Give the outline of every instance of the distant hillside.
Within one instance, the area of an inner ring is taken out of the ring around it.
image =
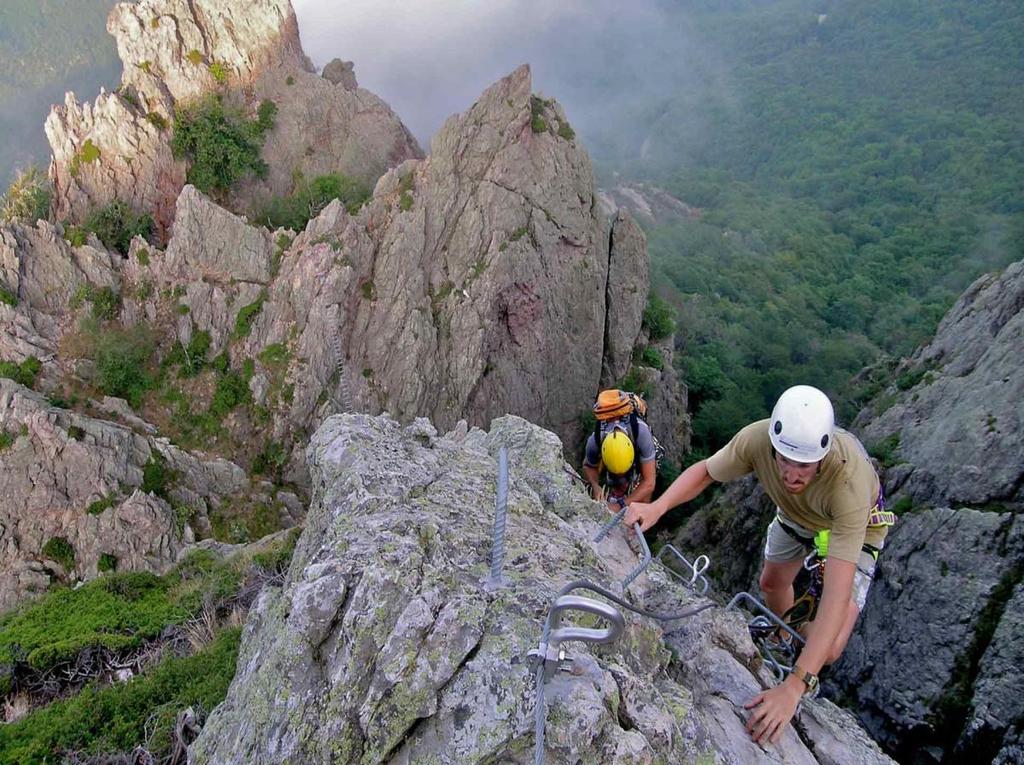
[[[113,40],[105,31],[106,18],[114,0],[6,0],[0,6],[0,134],[4,137],[0,145],[0,181],[5,189],[16,168],[34,162],[45,168],[49,152],[42,126],[51,104],[62,101],[65,91],[72,90],[81,97],[92,97],[102,84],[111,90],[118,82],[120,69]]]
[[[679,13],[730,68],[712,87],[670,94],[634,118],[637,125],[650,125],[641,159],[623,154],[609,162],[633,177],[656,181],[705,214],[650,230],[652,263],[670,285],[665,296],[681,308],[682,359],[696,409],[695,436],[702,448],[714,449],[742,423],[763,414],[783,387],[802,379],[844,396],[843,416],[848,422],[865,391],[852,391],[845,384],[856,371],[882,354],[905,354],[929,337],[957,295],[978,275],[1024,257],[1024,103],[1019,88],[1024,79],[1024,9],[1018,2],[999,0],[976,2],[867,0],[861,3],[790,1],[691,2]]]

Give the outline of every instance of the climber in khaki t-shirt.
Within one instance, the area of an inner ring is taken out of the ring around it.
[[[753,472],[777,507],[777,515],[769,526],[760,584],[767,605],[781,617],[794,603],[793,584],[816,532],[828,529],[830,534],[823,589],[816,618],[807,627],[805,645],[795,668],[783,683],[758,695],[746,707],[754,709],[747,726],[755,741],[778,741],[805,691],[817,687],[817,672],[841,656],[867,595],[877,554],[881,550],[891,515],[883,512],[878,478],[861,443],[852,435],[834,426],[833,407],[823,392],[801,384],[785,391],[776,404],[770,419],[749,424],[712,457],[690,466],[653,504],[631,503],[623,522],[630,528],[637,522],[645,532],[673,507],[692,500],[714,481],[731,481]]]

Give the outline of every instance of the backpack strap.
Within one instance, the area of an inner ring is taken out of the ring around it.
[[[629,414],[628,419],[634,447],[635,447],[638,442],[639,430],[639,419],[635,409]]]

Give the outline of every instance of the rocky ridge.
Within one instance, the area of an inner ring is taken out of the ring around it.
[[[336,411],[387,411],[404,420],[427,413],[445,428],[464,418],[477,425],[508,411],[529,416],[576,444],[581,433],[579,419],[600,386],[613,384],[631,371],[653,380],[652,422],[671,455],[679,455],[686,440],[685,392],[668,365],[661,371],[632,365],[637,352],[650,342],[642,320],[649,278],[644,233],[624,213],[611,218],[595,201],[591,168],[558,103],[533,97],[529,69],[524,66],[487,90],[465,114],[454,116],[437,135],[430,158],[407,161],[381,178],[370,201],[354,214],[335,201],[299,233],[255,227],[186,184],[175,202],[175,218],[165,250],[135,238],[125,258],[107,251],[95,237],[72,246],[50,222],[0,228],[0,270],[13,304],[0,304],[2,358],[18,364],[33,356],[42,363],[35,387],[51,397],[92,401],[87,417],[112,416],[146,438],[178,431],[183,421],[208,409],[224,376],[243,380],[247,406],[234,408],[218,427],[230,437],[201,438],[216,453],[248,469],[263,455],[273,462],[271,490],[255,482],[254,496],[289,523],[302,514],[296,494],[309,484],[302,453],[309,435],[324,417]],[[199,371],[181,382],[168,381],[134,413],[124,401],[103,405],[97,395],[96,337],[131,327],[156,340],[155,364],[178,358]],[[104,294],[108,302],[99,320],[95,301]],[[659,342],[663,355],[670,360],[671,337]],[[186,358],[204,337],[200,358]],[[197,506],[189,510],[201,518],[208,508]],[[551,126],[537,131],[535,115]]]
[[[891,496],[904,495],[915,504],[930,506],[961,503],[978,506],[996,502],[1018,510],[1024,507],[1024,385],[1019,351],[1024,347],[1024,261],[1018,261],[997,275],[982,276],[963,294],[938,327],[934,339],[898,367],[901,384],[893,386],[860,414],[856,423],[868,445],[895,438],[890,459],[895,465],[886,472],[886,488]]]
[[[269,168],[265,181],[252,180],[229,195],[233,210],[246,210],[269,197],[290,194],[296,178],[339,172],[372,184],[387,167],[423,154],[410,133],[384,102],[367,90],[350,87],[355,77],[341,84],[319,77],[301,49],[296,19],[289,0],[146,0],[115,5],[108,20],[108,30],[115,38],[124,69],[117,93],[102,93],[93,103],[80,104],[72,93],[52,111],[45,125],[53,156],[49,174],[54,187],[53,212],[55,219],[79,222],[92,210],[119,198],[137,211],[152,213],[163,232],[174,220],[174,203],[185,181],[187,167],[172,157],[168,127],[174,119],[175,107],[213,93],[253,113],[263,100],[273,101],[277,108],[275,126],[267,135],[262,154]]]
[[[488,433],[461,425],[443,437],[424,419],[403,428],[389,418],[345,415],[328,418],[315,435],[308,450],[314,493],[307,524],[282,587],[265,587],[246,624],[236,677],[225,701],[214,711],[189,753],[189,763],[440,763],[533,762],[535,690],[529,652],[538,643],[542,621],[559,587],[579,577],[612,586],[636,563],[620,530],[598,545],[589,541],[608,517],[566,473],[557,437],[513,416],[496,420]],[[761,762],[814,763],[890,763],[845,714],[826,701],[806,701],[798,722],[777,746],[762,749],[749,742],[740,706],[767,681],[740,615],[713,608],[692,618],[663,624],[626,612],[626,630],[618,642],[606,646],[571,645],[572,671],[559,673],[546,685],[545,763]],[[502,587],[487,587],[498,450],[509,449],[510,474]],[[627,597],[640,607],[676,612],[705,602],[654,568],[631,584]]]

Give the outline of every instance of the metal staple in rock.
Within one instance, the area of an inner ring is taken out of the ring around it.
[[[504,541],[507,511],[508,487],[508,450],[506,446],[502,446],[499,451],[497,496],[492,548],[490,576],[488,582],[490,586],[499,586],[501,582],[505,545]]]
[[[336,372],[338,379],[337,394],[333,398],[334,402],[342,412],[349,412],[353,411],[350,391],[348,387],[347,378],[345,370],[343,348],[338,327],[334,323],[329,333],[332,350],[335,356],[336,364]]]
[[[536,683],[535,718],[535,765],[544,765],[544,747],[546,712],[546,706],[544,698],[544,687],[546,683],[546,675],[554,671],[550,665],[554,660],[545,657],[550,653],[548,644],[550,636],[551,621],[550,611],[542,632],[541,647],[537,652],[539,659],[535,674]],[[578,580],[564,586],[559,592],[555,600],[556,606],[560,598],[577,589],[589,590],[624,608],[645,617],[663,621],[670,621],[691,617],[715,606],[713,602],[677,613],[663,613],[651,612],[633,605],[615,594],[586,580]],[[593,640],[589,642],[606,642],[603,640]]]
[[[611,520],[602,527],[598,534],[594,537],[593,542],[596,543],[601,542],[613,530],[620,525],[625,516],[627,511],[626,508],[622,508]]]

